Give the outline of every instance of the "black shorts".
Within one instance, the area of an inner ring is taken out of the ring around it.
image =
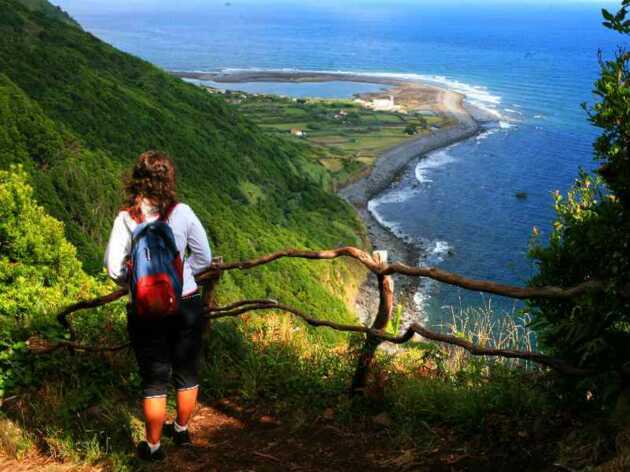
[[[165,396],[171,379],[177,391],[198,388],[198,372],[205,320],[203,316],[203,307],[200,295],[196,294],[191,297],[182,298],[179,313],[159,320],[151,321],[141,321],[135,315],[133,307],[128,306],[128,332],[139,367],[144,398]]]

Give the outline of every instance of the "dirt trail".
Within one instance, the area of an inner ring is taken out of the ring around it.
[[[349,471],[396,470],[394,462],[401,453],[378,446],[379,438],[385,439],[386,431],[347,431],[320,417],[311,423],[298,424],[294,421],[284,421],[266,412],[253,409],[245,409],[230,400],[224,400],[211,406],[205,405],[199,409],[191,425],[193,447],[186,449],[169,447],[167,461],[154,470],[159,471],[259,471]],[[407,466],[412,462],[407,459]]]
[[[164,462],[141,467],[136,470],[154,472],[244,472],[299,471],[330,472],[410,471],[461,472],[523,471],[550,472],[573,469],[556,465],[554,443],[570,432],[582,429],[584,425],[569,415],[556,415],[544,422],[525,418],[517,421],[506,415],[487,415],[483,432],[462,437],[446,426],[426,425],[428,434],[416,438],[416,448],[395,441],[383,420],[376,423],[373,416],[357,416],[350,422],[337,422],[334,410],[329,410],[314,418],[294,410],[286,417],[276,415],[259,404],[253,408],[236,397],[200,405],[191,422],[192,447],[176,448],[169,439],[162,440],[168,456]],[[71,464],[58,464],[43,456],[32,456],[21,462],[0,456],[0,472],[96,472],[116,470],[104,463],[99,467]]]
[[[72,465],[60,464],[43,460],[30,460],[21,462],[8,458],[0,456],[0,472],[73,472],[99,472],[103,469],[98,468]]]
[[[434,454],[422,455],[413,449],[392,447],[387,429],[372,422],[370,418],[360,420],[350,428],[337,424],[333,418],[326,419],[321,416],[309,421],[298,414],[286,419],[282,419],[263,409],[242,407],[236,400],[225,399],[211,404],[202,404],[195,414],[190,426],[193,443],[192,447],[182,448],[175,447],[169,439],[163,439],[168,458],[162,463],[149,465],[141,470],[161,472],[218,472],[253,471],[260,472],[283,471],[352,472],[383,471],[443,471],[472,470],[466,467],[456,467],[460,456],[451,454],[450,448],[438,448]],[[20,462],[0,456],[0,472],[91,472],[112,470],[108,466],[94,467],[55,463],[44,457],[32,457]]]

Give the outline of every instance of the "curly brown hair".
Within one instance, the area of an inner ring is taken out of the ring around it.
[[[177,203],[176,194],[176,175],[174,163],[167,154],[159,151],[149,150],[139,156],[130,175],[125,182],[126,204],[126,209],[133,218],[138,221],[142,219],[141,204],[142,198],[150,201],[157,209],[161,218],[165,218],[172,207]]]

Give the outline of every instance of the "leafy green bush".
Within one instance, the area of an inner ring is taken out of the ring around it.
[[[56,334],[56,312],[62,307],[79,298],[88,298],[98,295],[97,282],[83,271],[75,249],[65,238],[63,224],[48,215],[33,199],[33,191],[23,170],[19,167],[14,167],[9,171],[0,171],[0,281],[0,398],[6,390],[14,387],[19,383],[29,386],[33,380],[26,352],[26,338],[38,330],[51,334]]]
[[[627,363],[630,358],[630,74],[628,68],[629,52],[619,51],[613,60],[601,62],[601,76],[595,85],[595,93],[600,99],[589,112],[591,122],[603,130],[594,147],[596,159],[602,163],[594,177],[582,171],[573,188],[565,198],[557,192],[554,197],[557,217],[548,245],[544,245],[535,238],[529,254],[539,265],[539,273],[530,281],[533,286],[553,285],[569,287],[588,280],[601,280],[605,285],[604,292],[587,294],[572,300],[536,300],[530,303],[542,346],[577,365],[593,368],[601,372],[627,371]],[[615,16],[604,10],[605,25],[625,34],[630,33],[630,21],[624,20],[630,0],[624,0],[622,8]]]

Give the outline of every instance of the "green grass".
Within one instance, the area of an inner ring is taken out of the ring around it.
[[[339,425],[346,426],[369,423],[371,415],[387,412],[395,421],[387,433],[390,440],[403,442],[422,449],[425,441],[433,441],[436,437],[427,437],[427,431],[448,429],[467,438],[484,433],[489,415],[509,415],[515,423],[526,422],[535,415],[545,414],[554,406],[553,391],[525,379],[530,374],[478,359],[471,363],[452,363],[449,351],[424,343],[412,345],[396,357],[379,352],[368,386],[367,398],[351,401],[347,395],[362,337],[349,336],[334,349],[312,341],[304,324],[293,322],[286,314],[249,315],[245,320],[221,320],[214,323],[202,363],[202,400],[208,402],[228,396],[238,396],[245,405],[267,405],[280,417],[290,418],[293,412],[300,411],[308,421],[316,421],[325,408],[333,408]],[[132,366],[130,352],[110,356],[58,353],[48,360],[51,369],[64,363],[64,377],[59,379],[52,370],[47,374],[57,379],[26,395],[19,407],[7,408],[0,423],[8,426],[0,437],[0,447],[18,457],[39,444],[43,444],[51,457],[69,462],[109,464],[114,470],[135,470],[132,444],[142,436],[141,413],[133,399],[139,388],[137,373]],[[89,375],[92,383],[84,382]]]

